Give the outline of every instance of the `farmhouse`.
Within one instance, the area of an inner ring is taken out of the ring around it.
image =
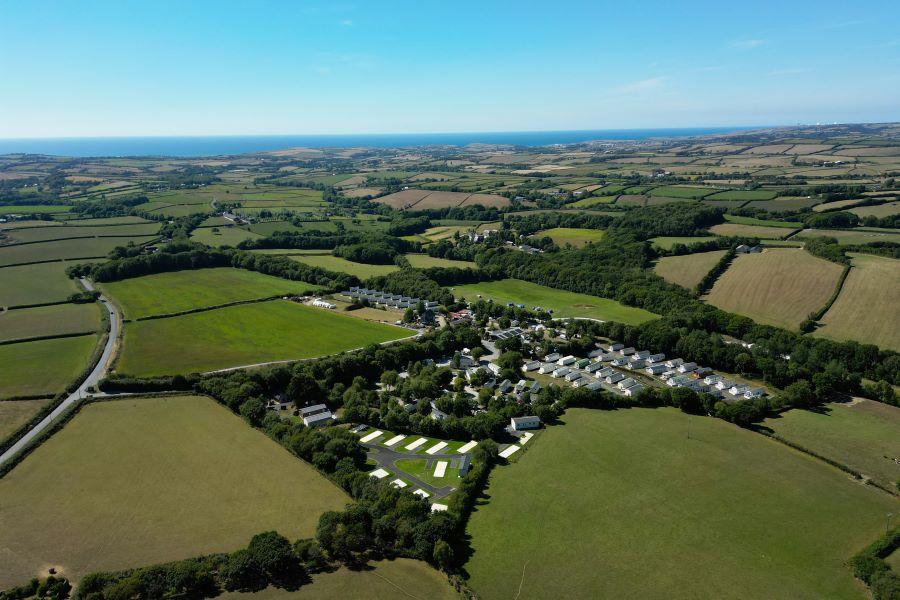
[[[522,417],[511,418],[510,428],[514,431],[519,431],[529,429],[535,429],[540,427],[541,421],[539,417],[535,416],[524,416]]]

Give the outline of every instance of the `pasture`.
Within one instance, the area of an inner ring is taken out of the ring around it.
[[[87,238],[44,242],[0,247],[0,266],[64,259],[68,260],[77,259],[105,257],[112,249],[118,246],[125,246],[132,242],[137,245],[155,240],[155,236],[127,236],[121,237]]]
[[[372,201],[386,205],[398,210],[414,208],[417,210],[447,208],[461,206],[480,205],[501,208],[510,205],[510,199],[495,194],[443,191],[435,191],[424,189],[407,189],[380,197]]]
[[[406,257],[412,267],[422,269],[439,267],[440,268],[478,268],[474,262],[448,259],[436,257],[432,257],[426,254],[407,254]]]
[[[853,265],[837,299],[820,321],[824,325],[815,331],[814,335],[837,340],[853,340],[863,343],[875,344],[884,349],[900,351],[900,302],[900,261],[890,258],[859,254],[851,254]]]
[[[900,233],[895,229],[858,228],[847,230],[817,229],[805,229],[795,236],[799,239],[815,237],[832,237],[837,239],[839,244],[845,245],[864,244],[875,242],[885,242],[900,243]]]
[[[790,234],[792,230],[788,228],[780,226],[752,225],[737,223],[724,223],[710,227],[709,231],[714,234],[720,236],[751,237],[766,239],[780,239]]]
[[[274,528],[292,539],[312,535],[321,512],[341,509],[349,499],[322,475],[207,397],[180,396],[110,401],[87,405],[65,426],[0,481],[0,546],[3,556],[0,587],[20,584],[54,566],[65,576],[76,580],[91,571],[122,569],[245,547],[251,535]]]
[[[726,250],[711,251],[677,256],[669,256],[661,258],[653,268],[656,273],[668,281],[692,290],[719,261],[726,254]]]
[[[52,339],[0,345],[0,399],[21,396],[52,395],[62,392],[87,366],[97,344],[98,335],[85,335],[76,337]]]
[[[513,466],[496,469],[491,476],[486,500],[475,510],[467,528],[474,554],[465,566],[471,577],[469,583],[486,600],[505,598],[709,598],[736,599],[807,598],[862,599],[867,596],[844,562],[883,532],[886,512],[896,512],[896,500],[873,488],[857,484],[836,469],[757,434],[713,418],[697,417],[667,408],[605,412],[570,408],[562,418],[566,425],[545,430],[536,446],[526,448]]]
[[[797,210],[808,207],[812,207],[821,201],[814,197],[811,198],[803,196],[801,197],[777,197],[772,200],[755,200],[744,205],[749,208],[760,208],[769,211],[777,212]]]
[[[688,245],[699,242],[710,241],[716,239],[715,236],[698,236],[694,237],[678,236],[665,236],[661,237],[651,238],[650,242],[656,247],[667,250],[671,249],[676,244],[681,244]]]
[[[6,341],[47,336],[91,332],[96,332],[101,326],[101,313],[98,303],[87,304],[63,304],[10,310],[0,313],[0,341]]]
[[[716,188],[683,186],[675,185],[665,185],[652,188],[647,192],[650,196],[658,196],[671,198],[680,200],[689,199],[700,199],[717,192]],[[629,193],[634,193],[630,187]]]
[[[779,436],[837,462],[851,467],[890,489],[900,480],[900,464],[894,462],[894,458],[900,458],[900,408],[871,400],[859,399],[854,402],[828,404],[812,410],[790,410],[763,421],[762,426],[770,429]]]
[[[779,227],[791,229],[798,229],[802,227],[804,223],[792,221],[785,221],[767,220],[749,217],[727,214],[723,215],[727,222],[730,223],[768,227]]]
[[[704,197],[707,200],[723,200],[736,201],[767,200],[774,199],[777,193],[773,190],[755,189],[757,190],[728,190],[715,193]]]
[[[65,270],[75,262],[53,262],[49,263],[0,268],[0,306],[16,306],[61,301],[66,299],[69,295],[81,291],[76,282],[66,276]]]
[[[126,323],[123,347],[115,368],[118,373],[143,377],[201,372],[273,361],[285,361],[316,357],[354,349],[367,345],[407,337],[412,334],[409,330],[341,315],[325,309],[315,308],[287,301],[277,300],[268,302],[240,305],[174,317]]]
[[[364,279],[375,276],[388,274],[399,269],[395,264],[382,265],[368,264],[355,262],[329,254],[305,254],[303,255],[291,255],[290,259],[310,265],[318,267],[335,272],[341,272],[358,277],[360,279]]]
[[[880,218],[891,216],[900,213],[900,200],[877,205],[853,208],[848,211],[860,217],[874,216]]]
[[[260,238],[261,236],[253,232],[243,228],[234,226],[226,226],[222,227],[206,227],[195,229],[190,236],[191,240],[209,245],[214,247],[225,246],[234,246],[247,239],[251,239]]]
[[[32,418],[36,414],[51,400],[47,399],[38,399],[36,400],[20,400],[0,401],[0,440],[4,440]]]
[[[801,249],[770,248],[761,253],[739,255],[719,278],[705,299],[711,304],[721,309],[745,315],[759,322],[796,330],[801,322],[810,314],[822,308],[834,292],[843,269],[840,265],[813,256]]]
[[[84,225],[67,225],[44,227],[38,227],[17,229],[9,233],[14,242],[38,242],[71,238],[110,237],[155,235],[159,230],[161,224],[152,222],[144,223],[100,226],[91,224],[86,220]]]
[[[231,302],[265,298],[280,295],[300,294],[308,290],[319,290],[320,286],[300,281],[294,281],[242,269],[224,267],[216,268],[167,272],[100,284],[100,288],[111,297],[122,309],[126,319],[134,319],[154,315],[169,314],[197,308],[216,306]]]
[[[638,324],[654,319],[657,315],[639,308],[624,305],[614,300],[566,291],[515,279],[506,279],[458,286],[452,289],[455,296],[474,301],[480,296],[498,303],[521,303],[530,309],[535,306],[554,310],[553,317],[583,317],[621,322],[627,324]]]
[[[44,214],[51,214],[64,213],[71,210],[73,206],[65,205],[4,205],[0,207],[0,215],[17,214],[22,214],[24,215],[33,213]]]
[[[604,230],[577,228],[565,228],[560,227],[539,231],[532,236],[536,237],[549,237],[559,246],[563,246],[570,245],[577,248],[581,248],[589,243],[594,243],[602,239],[605,234]]]

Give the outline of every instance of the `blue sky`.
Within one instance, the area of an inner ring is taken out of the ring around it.
[[[0,0],[0,137],[437,132],[714,126],[900,120],[900,6],[895,2],[780,1],[776,2],[502,2],[489,0],[441,2],[340,2],[24,1]]]

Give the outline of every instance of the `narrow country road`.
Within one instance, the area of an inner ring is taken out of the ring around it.
[[[105,376],[111,360],[120,328],[121,316],[115,306],[102,295],[99,298],[100,303],[108,311],[109,325],[108,337],[101,356],[94,368],[79,388],[72,393],[55,409],[0,456],[0,464],[5,462],[23,448],[66,410],[78,400],[82,398],[90,387],[95,385]],[[88,280],[82,277],[79,282],[89,291],[95,291],[94,285]]]

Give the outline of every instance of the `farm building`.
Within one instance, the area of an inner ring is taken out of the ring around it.
[[[735,247],[735,252],[743,254],[752,253],[758,253],[762,251],[762,248],[759,246],[751,246],[743,244]]]
[[[535,416],[522,416],[524,417],[511,418],[510,428],[514,431],[518,431],[530,429],[535,429],[540,427],[541,421],[539,417]]]

